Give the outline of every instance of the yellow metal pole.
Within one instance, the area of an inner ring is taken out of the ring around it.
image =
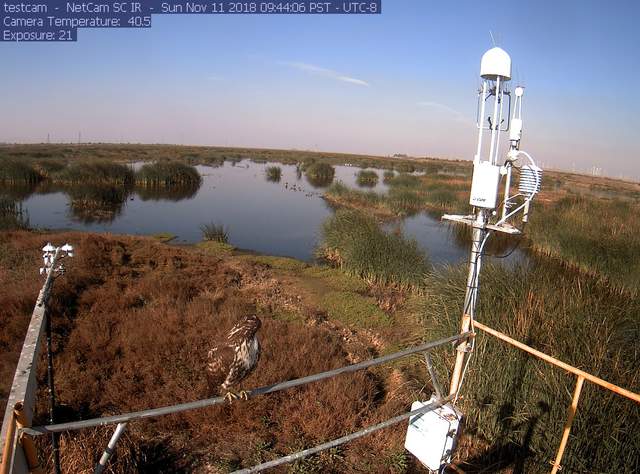
[[[22,433],[20,437],[20,442],[31,473],[38,474],[43,474],[44,472],[41,466],[38,458],[37,449],[33,440],[31,437]],[[17,427],[20,429],[30,425],[27,420],[23,410],[22,403],[20,402],[15,405],[15,418],[17,423]]]
[[[568,440],[571,428],[577,409],[577,407],[585,378],[581,376],[578,376],[571,404],[568,410],[568,415],[565,424],[561,441],[551,473],[552,474],[556,474],[561,467],[561,463]]]
[[[465,350],[467,345],[467,340],[463,340],[458,343],[456,354],[456,359],[452,375],[449,394],[453,395],[457,394],[464,363],[467,353]],[[462,319],[461,328],[461,333],[469,332],[471,319],[468,314],[464,314]]]
[[[3,452],[2,462],[0,468],[0,474],[8,474],[9,472],[10,461],[13,456],[13,452],[15,432],[16,425],[15,414],[12,413],[11,420],[8,427]]]
[[[520,342],[475,320],[474,321],[474,330],[479,329],[503,341],[567,371],[585,379],[590,382],[600,386],[613,392],[640,403],[640,395],[624,388],[611,383],[568,364]]]

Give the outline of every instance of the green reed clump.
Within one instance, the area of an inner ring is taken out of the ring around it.
[[[5,158],[0,160],[0,183],[11,184],[33,184],[38,182],[43,178],[31,164],[19,159]]]
[[[122,213],[126,201],[131,191],[125,186],[117,186],[97,184],[81,185],[73,184],[75,185],[65,187],[65,191],[70,199],[70,209],[73,216],[78,220],[85,223],[104,223],[113,221],[116,217]]]
[[[191,187],[201,185],[201,176],[195,167],[176,161],[163,160],[153,163],[143,165],[138,171],[135,176],[136,185],[142,186],[161,187],[180,186]]]
[[[357,184],[361,186],[375,186],[378,182],[379,178],[378,174],[374,171],[370,170],[360,170],[357,175]]]
[[[53,177],[53,181],[61,183],[74,185],[78,184],[83,185],[91,184],[98,185],[131,185],[134,180],[134,174],[132,170],[129,166],[110,161],[100,160],[88,160],[73,163],[58,173]]]
[[[203,239],[207,241],[213,241],[221,243],[228,243],[229,239],[229,233],[227,228],[222,224],[211,222],[200,226],[200,229],[203,235]]]
[[[392,212],[400,216],[416,214],[424,207],[424,201],[418,193],[410,189],[402,188],[396,188],[392,187],[387,194],[386,204]]]
[[[308,181],[313,185],[319,185],[323,186],[331,184],[334,178],[335,172],[334,167],[327,163],[312,162],[308,165],[303,165],[303,170]]]
[[[278,166],[270,166],[265,169],[266,178],[268,181],[275,182],[279,182],[281,179],[282,171],[280,167]]]
[[[491,265],[483,267],[478,320],[548,354],[611,382],[636,392],[640,391],[640,350],[636,347],[640,333],[640,298],[614,291],[590,277],[566,270],[547,260],[534,260],[528,264],[513,269]],[[469,471],[492,465],[495,470],[511,467],[516,472],[548,472],[548,463],[557,450],[576,378],[531,356],[478,331],[474,354],[464,379],[461,407],[466,416],[466,430],[488,447],[469,462]],[[563,463],[566,472],[637,472],[640,468],[640,407],[632,402],[586,382]],[[425,338],[429,340],[458,333],[466,278],[466,267],[441,268],[427,276],[419,310],[424,319]],[[454,350],[435,354],[441,381],[446,381],[453,365]]]
[[[409,240],[400,235],[387,233],[381,229],[374,219],[356,211],[348,210],[339,210],[325,221],[322,228],[322,240],[317,252],[319,256],[333,263],[349,273],[363,278],[373,284],[389,285],[401,288],[419,288],[423,283],[423,278],[429,267],[426,256],[419,248],[415,240]]]
[[[558,257],[586,271],[599,274],[615,286],[623,287],[636,292],[640,286],[640,210],[640,205],[628,201],[600,199],[586,196],[568,196],[553,204],[544,206],[538,205],[534,206],[529,230],[534,248]]]

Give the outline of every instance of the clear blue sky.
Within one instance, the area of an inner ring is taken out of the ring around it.
[[[583,170],[599,165],[607,175],[639,178],[640,82],[640,1],[441,2],[424,0],[383,0],[383,14],[371,16],[231,16],[154,16],[151,30],[80,30],[78,43],[1,43],[2,71],[0,141],[41,142],[50,134],[52,141],[75,141],[80,130],[84,141],[111,141],[276,147],[384,154],[400,153],[470,159],[474,153],[476,92],[481,54],[492,45],[488,31],[513,58],[513,80],[526,86],[523,147],[547,167]]]

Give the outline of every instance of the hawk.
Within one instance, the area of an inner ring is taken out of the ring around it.
[[[248,315],[241,319],[229,332],[225,342],[214,347],[208,352],[207,373],[210,390],[220,393],[219,388],[227,392],[224,397],[230,401],[240,398],[248,399],[247,393],[243,390],[238,394],[228,390],[230,386],[238,384],[254,370],[259,360],[261,348],[257,337],[257,333],[261,326],[261,320],[255,315]]]

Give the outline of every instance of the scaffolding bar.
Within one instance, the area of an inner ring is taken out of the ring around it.
[[[321,444],[311,448],[248,468],[235,471],[231,474],[247,474],[259,472],[285,464],[290,463],[313,454],[338,446],[401,422],[413,416],[423,414],[434,410],[453,400],[454,395],[450,395],[445,398],[431,403],[420,408],[392,418],[388,420],[366,428],[362,430],[342,437],[326,443]]]
[[[41,426],[30,428],[26,428],[22,431],[35,437],[36,436],[48,433],[70,431],[121,423],[142,419],[160,416],[213,406],[225,402],[225,397],[215,397],[191,402],[111,416],[58,424]],[[297,379],[257,388],[246,392],[249,398],[276,392],[288,389],[334,377],[341,374],[354,372],[402,358],[414,354],[424,352],[443,345],[465,339],[470,336],[470,331],[423,344],[394,353],[347,366]]]

